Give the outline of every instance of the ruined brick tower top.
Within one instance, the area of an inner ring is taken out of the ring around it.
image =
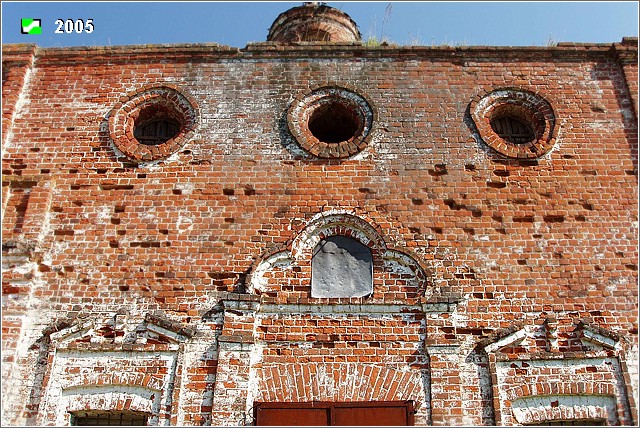
[[[306,2],[302,6],[294,7],[279,15],[270,28],[266,41],[286,42],[358,42],[362,39],[356,24],[347,14],[339,10],[317,2]]]

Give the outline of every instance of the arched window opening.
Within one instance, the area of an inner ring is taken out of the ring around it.
[[[318,298],[353,298],[369,296],[373,291],[373,259],[371,250],[366,246],[353,238],[336,235],[321,240],[314,249],[312,259],[311,296]]]

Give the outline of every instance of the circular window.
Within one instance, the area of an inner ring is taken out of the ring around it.
[[[374,111],[364,98],[352,91],[343,88],[325,87],[316,90],[295,100],[290,107],[287,116],[289,130],[302,148],[314,156],[321,158],[345,158],[356,154],[363,150],[369,142],[371,129],[374,118]]]
[[[109,125],[110,135],[116,147],[132,160],[141,161],[151,161],[166,158],[183,147],[192,135],[197,123],[197,112],[194,101],[180,93],[176,88],[169,86],[144,88],[127,95],[125,101],[116,105],[109,116]]]
[[[500,153],[508,157],[528,159],[540,157],[548,152],[554,146],[558,129],[554,112],[549,102],[539,95],[526,91],[514,89],[499,89],[491,92],[481,97],[477,97],[471,102],[470,109],[471,115],[482,140],[489,146]]]
[[[320,106],[313,111],[308,124],[311,134],[320,141],[329,144],[347,141],[355,136],[359,131],[361,126],[360,119],[357,113],[353,108],[342,103],[333,100]]]

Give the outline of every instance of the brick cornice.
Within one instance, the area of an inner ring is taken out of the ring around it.
[[[33,61],[33,58],[37,51],[37,48],[35,44],[2,44],[2,60],[3,64],[12,63],[15,65],[22,65],[27,64],[31,65]]]
[[[282,58],[333,58],[340,57],[373,59],[406,58],[423,58],[464,61],[473,60],[483,60],[492,61],[504,59],[522,61],[535,60],[572,61],[611,56],[612,52],[619,58],[630,62],[637,61],[637,44],[629,42],[630,38],[626,38],[620,43],[560,43],[555,46],[406,46],[388,45],[368,46],[360,42],[344,43],[302,42],[287,44],[272,42],[249,43],[244,49],[213,43],[191,44],[171,44],[143,45],[63,47],[38,48],[34,45],[3,45],[3,61],[10,60],[14,55],[18,58],[30,51],[45,63],[89,62],[93,63],[127,61],[138,61],[142,62],[161,56],[164,60],[169,55],[174,62],[195,60],[206,62],[223,58],[245,59]]]

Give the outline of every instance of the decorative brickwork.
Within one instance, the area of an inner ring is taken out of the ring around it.
[[[513,403],[515,419],[517,423],[525,425],[537,425],[545,422],[562,421],[605,421],[607,425],[620,425],[616,415],[615,401],[612,396],[594,395],[596,396],[566,394],[568,395],[555,395],[535,396],[519,400]]]
[[[258,370],[257,376],[259,380],[258,390],[261,395],[257,397],[255,401],[280,402],[331,401],[393,401],[399,398],[417,401],[422,401],[424,396],[422,380],[419,374],[391,369],[384,366],[371,366],[357,363],[335,364],[300,364],[292,363],[266,366]]]
[[[569,420],[631,425],[638,424],[637,38],[609,44],[565,44],[553,47],[369,47],[352,40],[340,43],[276,41],[253,43],[242,49],[211,44],[197,45],[54,48],[3,45],[2,425],[67,425],[72,415],[136,412],[146,415],[150,424],[184,426],[231,426],[252,424],[254,402],[411,402],[417,425],[521,425]],[[319,242],[333,235],[353,239],[370,252],[372,293],[317,296],[312,293],[313,253]],[[138,124],[160,139],[144,145],[134,137]],[[179,124],[178,136],[156,128]]]
[[[129,93],[118,102],[109,114],[109,126],[110,136],[116,147],[130,159],[136,161],[151,161],[166,158],[184,146],[190,138],[197,125],[197,109],[194,100],[185,97],[174,86],[164,85],[159,87],[149,86]],[[136,130],[153,120],[167,120],[177,124],[179,131],[166,141],[159,144],[150,145],[139,141],[134,134]]]
[[[356,93],[345,88],[331,87],[324,87],[315,90],[308,94],[299,96],[292,103],[287,114],[287,120],[290,131],[301,147],[311,154],[320,158],[345,158],[356,154],[365,148],[371,137],[371,131],[375,116],[374,111],[364,98]]]
[[[496,151],[509,157],[526,159],[540,157],[552,149],[559,131],[559,125],[552,107],[547,100],[539,95],[516,89],[505,88],[495,90],[481,97],[475,97],[470,104],[470,110],[479,133],[484,142]],[[502,137],[495,129],[494,122],[502,118],[514,120],[531,129],[531,137],[520,143]]]

